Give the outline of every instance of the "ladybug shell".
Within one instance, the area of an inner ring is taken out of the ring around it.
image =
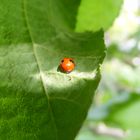
[[[74,70],[75,66],[75,64],[72,58],[65,58],[61,61],[60,66],[61,70],[66,73],[69,73]]]

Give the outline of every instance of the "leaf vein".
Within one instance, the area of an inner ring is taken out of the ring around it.
[[[56,125],[52,109],[51,105],[49,101],[49,95],[48,95],[45,87],[45,83],[42,81],[44,81],[41,70],[39,62],[37,55],[36,49],[35,48],[35,44],[31,31],[28,19],[28,15],[26,11],[26,0],[22,0],[22,4],[23,14],[25,22],[28,32],[32,45],[33,49],[33,53],[35,60],[37,64],[38,72],[39,70],[41,84],[44,92],[45,93],[48,100],[48,106],[50,110],[51,116],[51,118],[53,122],[55,129],[56,136],[56,140],[58,140],[57,128]]]

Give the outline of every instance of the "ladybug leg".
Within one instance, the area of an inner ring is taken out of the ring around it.
[[[57,72],[62,72],[61,69],[60,64],[57,68]]]
[[[71,81],[71,75],[69,78],[69,81]]]

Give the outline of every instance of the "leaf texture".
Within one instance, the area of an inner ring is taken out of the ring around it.
[[[99,31],[95,33],[89,32],[82,33],[82,34],[74,32],[76,20],[77,11],[80,1],[70,0],[72,1],[58,0],[16,0],[12,1],[4,0],[0,0],[1,3],[0,8],[0,139],[3,140],[49,140],[73,140],[80,128],[86,116],[89,107],[92,101],[93,94],[97,87],[100,79],[99,66],[102,62],[105,55],[105,48],[103,38],[103,31]],[[60,62],[63,57],[73,57],[76,63],[76,69],[68,75],[57,70]]]

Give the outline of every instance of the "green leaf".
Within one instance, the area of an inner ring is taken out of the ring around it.
[[[4,0],[0,0],[1,4],[0,5],[0,140],[20,140],[36,140],[34,139],[40,140],[44,139],[49,140],[73,140],[80,128],[86,116],[89,107],[92,101],[92,98],[100,80],[99,66],[103,61],[105,54],[105,48],[103,38],[103,31],[99,31],[95,33],[89,32],[79,34],[74,32],[75,26],[77,9],[80,1],[70,0],[72,1],[58,0],[16,0],[12,1]],[[60,62],[63,57],[73,57],[76,64],[75,70],[68,75],[57,70]]]
[[[128,95],[132,98],[128,98],[130,99],[125,103],[121,104],[120,105],[113,108],[112,106],[112,114],[110,116],[110,120],[116,122],[122,126],[123,128],[128,129],[135,128],[139,129],[140,127],[139,125],[140,121],[139,119],[140,115],[139,110],[140,104],[139,100],[140,102],[140,95],[135,95],[136,94],[132,95]]]
[[[85,31],[86,30],[90,30],[96,31],[102,28],[105,30],[106,30],[112,25],[114,20],[117,16],[119,13],[123,0],[90,0],[82,0],[81,5],[79,9],[77,20],[77,26],[76,31],[81,32]]]
[[[130,98],[129,99],[126,103],[120,104],[121,105],[114,107],[116,108],[112,107],[112,112],[109,118],[108,117],[108,122],[111,123],[116,123],[119,127],[123,128],[123,129],[128,131],[126,136],[125,140],[133,140],[131,139],[135,140],[139,139],[140,135],[139,133],[140,125],[139,126],[140,122],[140,115],[139,111],[140,105],[140,95],[135,94],[131,93],[133,94],[128,96],[132,97]]]

